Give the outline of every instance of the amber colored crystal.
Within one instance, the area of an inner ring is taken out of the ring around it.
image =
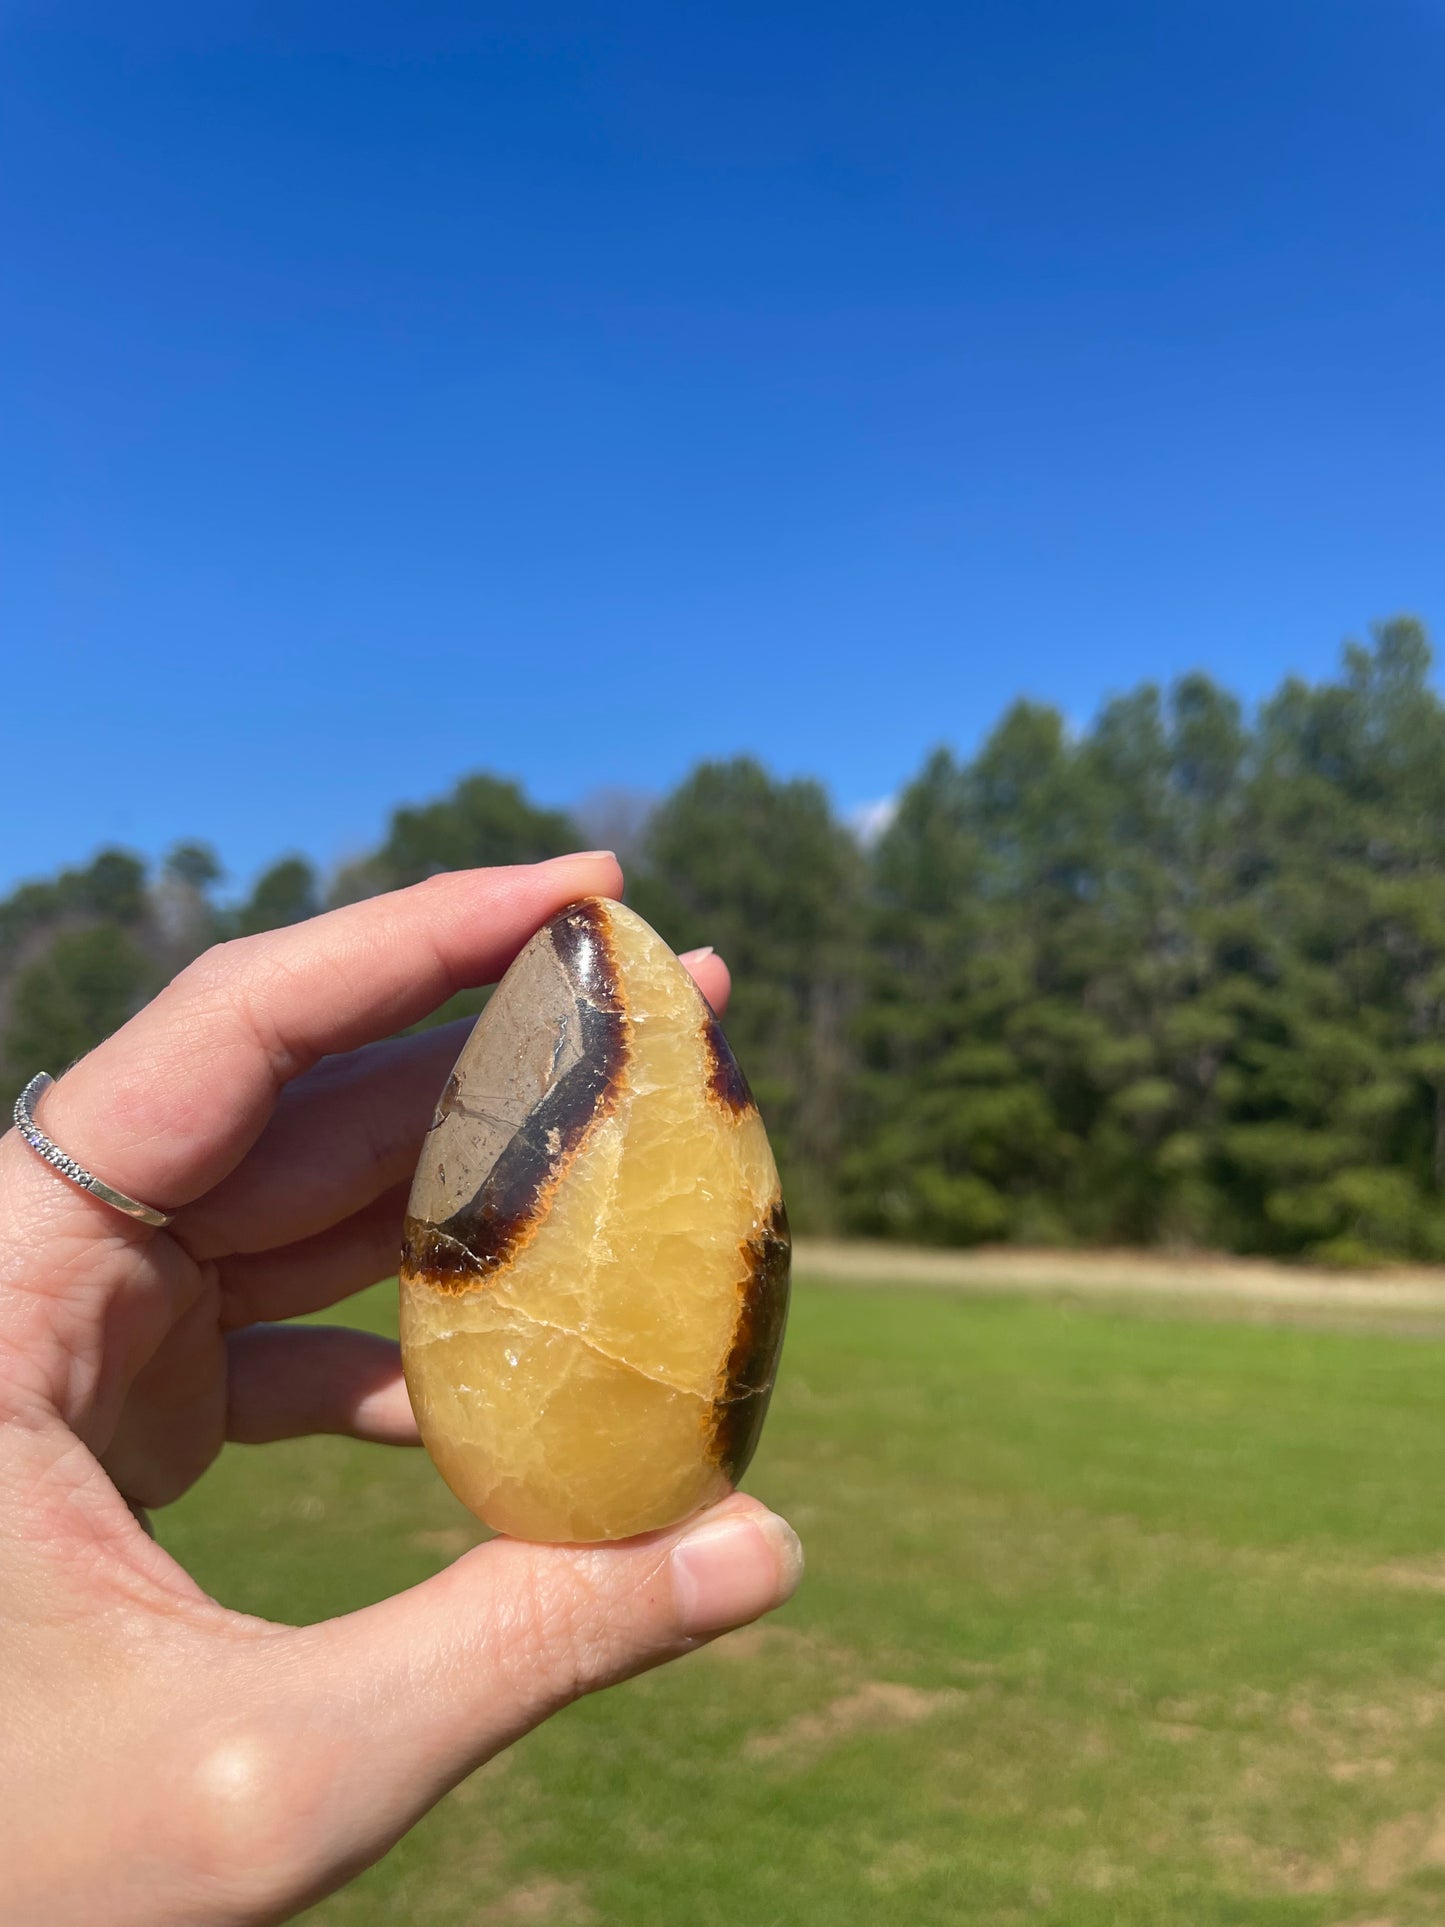
[[[788,1295],[789,1243],[777,1173],[762,1122],[715,1018],[675,955],[637,914],[609,900],[588,899],[559,914],[532,939],[499,986],[456,1064],[426,1139],[411,1196],[401,1277],[401,1337],[407,1383],[426,1446],[452,1489],[485,1523],[508,1534],[551,1542],[614,1539],[670,1524],[729,1491],[757,1445],[780,1349]]]

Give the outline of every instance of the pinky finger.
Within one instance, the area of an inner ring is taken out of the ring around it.
[[[228,1355],[227,1438],[235,1442],[257,1444],[317,1433],[330,1433],[378,1443],[413,1445],[420,1441],[401,1371],[399,1348],[392,1340],[339,1326],[260,1326],[231,1334],[226,1340]]]

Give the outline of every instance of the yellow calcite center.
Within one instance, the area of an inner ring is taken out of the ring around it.
[[[655,933],[633,914],[609,905],[608,934],[622,988],[626,1051],[621,1077],[537,1215],[502,1265],[482,1276],[435,1282],[419,1267],[403,1271],[401,1330],[407,1381],[426,1444],[450,1486],[473,1511],[499,1531],[543,1541],[588,1541],[626,1536],[678,1520],[730,1489],[716,1441],[748,1285],[748,1251],[778,1200],[778,1174],[756,1109],[719,1102],[713,1086],[705,1007],[691,979]]]

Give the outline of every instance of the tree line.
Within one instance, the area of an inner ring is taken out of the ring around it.
[[[952,1244],[989,1240],[1220,1248],[1343,1263],[1445,1258],[1445,707],[1430,686],[1431,651],[1420,623],[1398,617],[1346,649],[1334,681],[1288,680],[1253,713],[1202,673],[1114,698],[1081,733],[1047,704],[1016,702],[971,759],[938,748],[900,795],[890,824],[864,848],[813,780],[778,780],[751,758],[705,763],[628,831],[629,900],[678,948],[712,942],[732,964],[736,989],[727,1029],[770,1123],[795,1219],[804,1228]],[[395,812],[380,848],[326,880],[299,855],[276,862],[238,905],[218,905],[219,863],[204,845],[181,843],[156,871],[118,849],[0,901],[0,1066],[11,1094],[35,1068],[60,1069],[119,1023],[189,958],[216,940],[298,922],[321,909],[469,865],[540,860],[588,842],[571,815],[535,806],[516,784],[479,773],[436,802]],[[437,1016],[479,1009],[472,993]]]

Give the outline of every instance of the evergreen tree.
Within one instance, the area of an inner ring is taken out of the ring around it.
[[[874,854],[868,994],[858,1027],[861,1062],[844,1184],[855,1228],[949,1241],[995,1236],[1210,1243],[1341,1261],[1445,1251],[1445,868],[1445,712],[1428,685],[1430,654],[1419,624],[1399,619],[1346,651],[1342,678],[1317,688],[1289,681],[1247,731],[1236,702],[1201,676],[1184,677],[1164,699],[1149,686],[1105,706],[1089,733],[1072,741],[1055,712],[1025,703],[1008,713],[970,766],[936,753],[907,793]]]
[[[832,814],[825,792],[812,781],[778,781],[750,757],[702,765],[660,806],[650,822],[641,865],[634,871],[629,894],[635,905],[678,950],[710,943],[725,955],[734,975],[734,997],[727,1016],[728,1033],[774,1136],[795,1216],[806,1226],[829,1223],[843,1141],[856,989],[864,864],[858,847]]]
[[[40,1069],[57,1075],[123,1023],[156,987],[154,971],[141,947],[122,929],[113,923],[98,923],[88,928],[64,931],[56,936],[43,954],[20,971],[11,988],[8,1017],[3,1034],[3,1063],[12,1094]]]
[[[443,872],[483,866],[537,862],[577,849],[582,843],[576,826],[566,813],[536,808],[517,784],[483,773],[463,779],[448,796],[428,805],[400,808],[393,814],[385,843],[371,856],[341,872],[332,893],[332,902],[346,902],[413,884]]]
[[[250,897],[237,914],[235,927],[238,935],[248,935],[289,926],[314,916],[320,908],[320,893],[317,875],[312,865],[302,857],[290,857],[280,861],[268,869],[256,883]]]

